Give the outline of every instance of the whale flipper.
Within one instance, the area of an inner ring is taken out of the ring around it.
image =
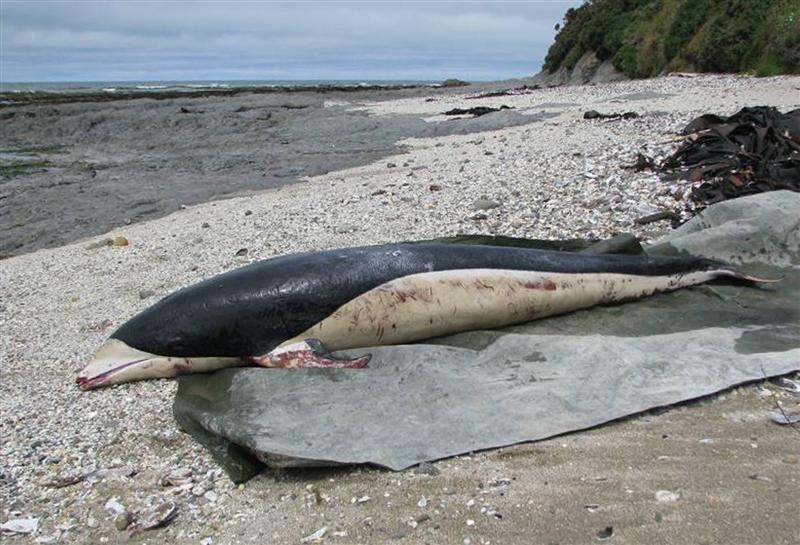
[[[250,358],[253,363],[268,368],[365,368],[371,359],[371,353],[353,359],[339,358],[333,355],[323,344],[320,340],[311,338],[303,341],[280,347],[264,355]]]

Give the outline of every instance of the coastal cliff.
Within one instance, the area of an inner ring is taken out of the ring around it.
[[[671,72],[749,73],[760,76],[794,73],[800,73],[800,4],[795,0],[633,0],[588,0],[584,5],[567,10],[563,22],[555,27],[558,33],[546,56],[542,71],[536,78],[540,84],[553,85],[611,81],[626,78],[647,78]]]

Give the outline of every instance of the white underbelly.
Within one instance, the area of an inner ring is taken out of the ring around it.
[[[711,271],[697,272],[671,276],[648,276],[608,273],[552,273],[527,271],[486,269],[468,269],[420,273],[396,279],[381,285],[349,301],[325,319],[280,346],[284,346],[309,338],[319,339],[332,350],[369,346],[406,343],[462,331],[506,326],[602,304],[634,299],[707,281],[716,275]]]

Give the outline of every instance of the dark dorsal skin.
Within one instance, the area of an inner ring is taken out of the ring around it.
[[[479,268],[574,273],[604,272],[656,276],[676,274],[713,268],[721,264],[706,259],[683,257],[670,258],[621,255],[595,255],[508,247],[450,244],[392,244],[287,255],[262,261],[211,278],[173,293],[125,323],[112,336],[139,350],[165,356],[196,357],[247,357],[265,354],[287,339],[299,334],[328,316],[345,303],[390,280],[417,273],[446,270]]]

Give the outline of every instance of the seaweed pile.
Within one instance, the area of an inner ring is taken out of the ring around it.
[[[498,108],[484,106],[480,106],[469,108],[455,108],[445,112],[443,114],[449,116],[458,115],[470,115],[477,117],[491,113],[498,112],[498,111],[512,109],[506,105],[502,105]]]
[[[744,108],[730,117],[707,114],[695,119],[684,128],[682,133],[690,136],[661,166],[662,172],[670,172],[693,182],[703,182],[692,189],[691,198],[700,205],[708,205],[724,200],[767,191],[785,189],[800,192],[800,108],[784,113],[773,107],[760,106]]]

